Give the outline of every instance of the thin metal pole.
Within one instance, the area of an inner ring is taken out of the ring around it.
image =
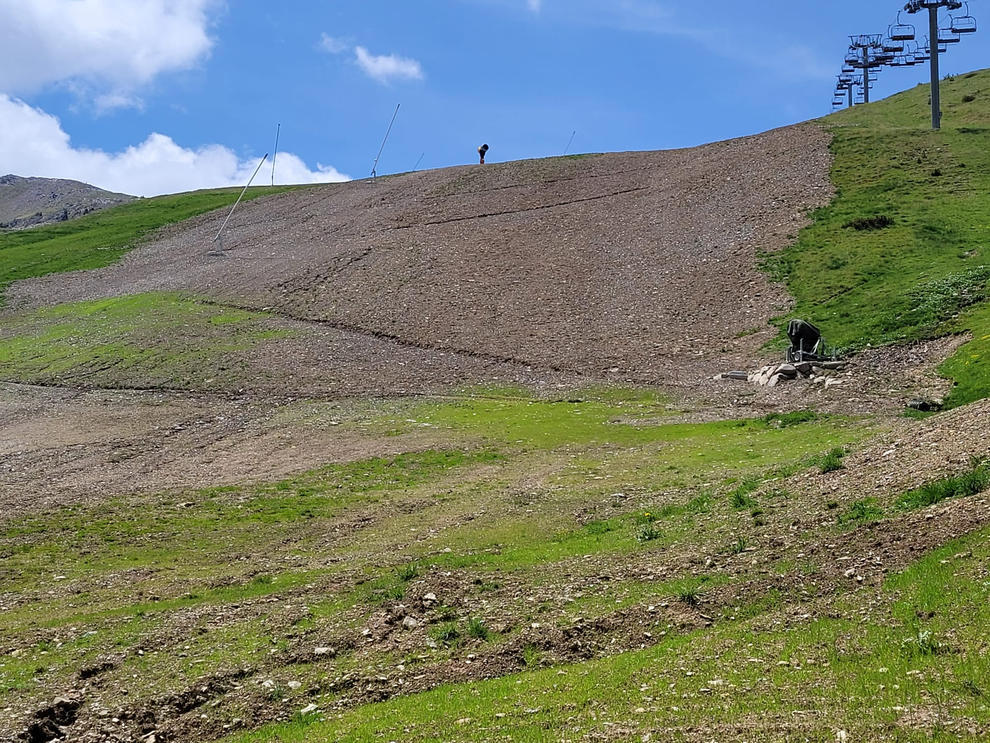
[[[854,89],[852,85],[848,89],[848,108],[852,108],[854,104]]]
[[[280,131],[280,122],[277,126],[277,130],[274,150],[273,153],[273,160],[272,169],[271,184],[274,188],[275,182],[275,168],[278,150],[279,139]]]
[[[867,104],[870,102],[869,95],[870,88],[869,79],[869,49],[866,47],[863,48],[863,77],[864,99],[864,103]]]
[[[401,104],[397,104],[396,108],[382,144],[374,163],[371,173],[371,177],[375,178],[377,175],[377,166],[385,147],[399,110]]]
[[[425,156],[425,152],[423,152],[417,161],[413,169],[414,172],[418,170],[419,166],[424,158]]]
[[[267,159],[269,153],[266,153],[261,160],[253,174],[239,196],[217,234],[213,242],[216,243],[220,238],[229,221],[240,202],[256,176]]]
[[[939,63],[938,20],[938,5],[927,8],[929,12],[930,30],[929,41],[930,47],[931,91],[932,129],[939,130],[941,123],[940,96]]]
[[[564,150],[563,155],[567,156],[566,155],[576,135],[576,130],[574,130],[569,140],[567,145]]]

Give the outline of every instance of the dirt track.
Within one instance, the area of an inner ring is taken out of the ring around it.
[[[767,321],[787,308],[788,298],[757,269],[759,252],[781,249],[806,221],[808,212],[831,199],[829,136],[816,125],[803,125],[689,150],[598,155],[420,172],[285,194],[243,205],[225,241],[226,258],[205,255],[220,215],[215,213],[177,227],[110,268],[18,283],[7,292],[11,309],[153,290],[188,290],[232,305],[268,309],[288,318],[308,320],[432,350],[443,349],[553,370],[650,383],[693,381],[709,376],[709,365],[748,366],[771,334]],[[359,375],[374,367],[357,362],[345,367]],[[293,374],[299,366],[284,355],[284,371]]]

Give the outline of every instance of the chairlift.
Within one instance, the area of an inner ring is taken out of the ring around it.
[[[842,67],[841,72],[846,75],[852,74],[856,70],[852,67],[847,65]]]
[[[914,41],[916,37],[916,31],[913,25],[900,23],[900,11],[898,14],[897,23],[893,24],[889,29],[889,38],[893,41]]]
[[[850,49],[850,50],[846,55],[844,61],[846,65],[855,68],[862,64],[862,55],[858,51]]]
[[[904,42],[887,38],[882,42],[882,49],[884,53],[896,53],[903,52],[905,48]]]
[[[959,16],[950,16],[951,20],[951,24],[950,29],[957,34],[974,33],[977,31],[977,23],[975,18],[969,14],[969,6],[966,2],[966,14]]]
[[[959,43],[961,40],[961,35],[950,28],[940,28],[938,31],[938,41],[939,45],[944,45],[954,43]]]

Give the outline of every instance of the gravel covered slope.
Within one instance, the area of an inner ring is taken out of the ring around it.
[[[431,349],[454,350],[554,370],[645,382],[687,382],[709,376],[712,363],[724,368],[749,365],[771,333],[766,322],[787,308],[788,298],[758,270],[758,253],[780,249],[805,224],[808,212],[831,199],[829,135],[816,125],[802,125],[688,150],[594,155],[419,172],[284,194],[242,205],[225,240],[226,257],[208,257],[209,241],[223,215],[216,213],[178,225],[108,269],[21,282],[8,290],[8,305],[15,309],[73,300],[153,290],[190,290],[230,304],[269,309],[288,317],[325,323]]]

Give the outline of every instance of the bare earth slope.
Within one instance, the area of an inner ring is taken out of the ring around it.
[[[787,300],[758,269],[757,253],[778,249],[805,224],[808,211],[830,200],[828,134],[815,125],[803,125],[689,150],[582,156],[415,173],[285,194],[243,205],[225,239],[226,257],[209,257],[206,253],[221,216],[217,213],[182,224],[110,268],[19,283],[8,290],[8,305],[14,309],[152,290],[189,290],[232,305],[268,309],[294,319],[320,322],[425,348],[465,352],[542,369],[645,382],[693,381],[710,375],[709,363],[727,366],[750,363],[768,337],[767,320],[786,309]]]
[[[110,192],[74,180],[40,178],[25,178],[13,175],[0,176],[0,229],[21,229],[70,219],[133,200],[132,196]]]

